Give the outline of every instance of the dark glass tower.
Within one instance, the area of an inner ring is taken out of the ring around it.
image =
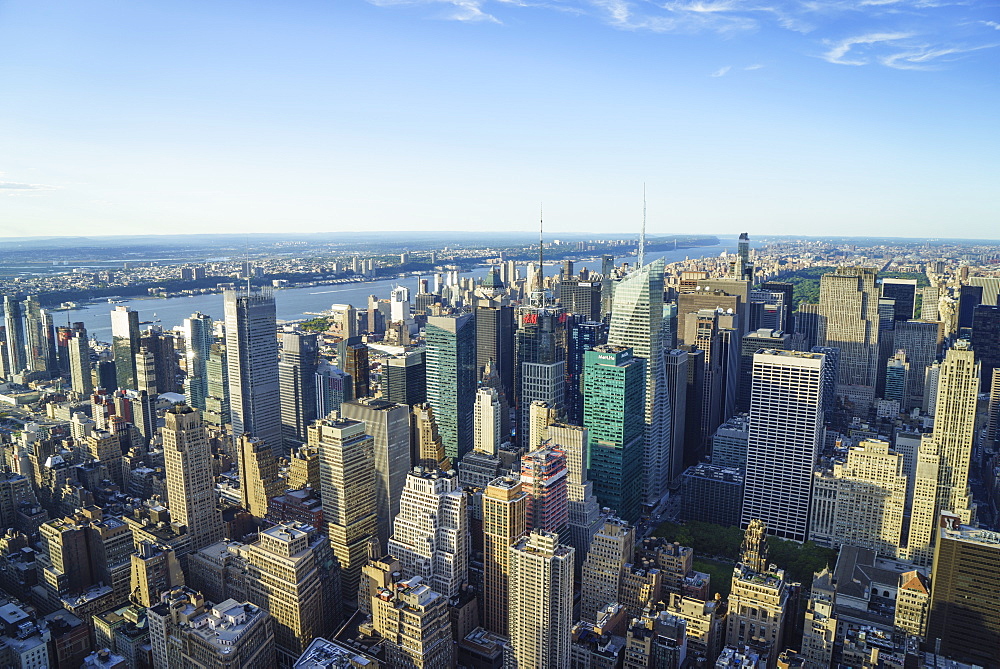
[[[284,449],[289,450],[305,443],[307,436],[307,428],[316,418],[316,376],[319,348],[316,333],[284,332],[282,336],[282,346],[278,368],[281,410],[281,427]]]
[[[433,409],[446,456],[456,463],[473,446],[473,420],[476,385],[476,338],[475,317],[471,314],[429,317],[425,329],[426,353],[427,400]]]

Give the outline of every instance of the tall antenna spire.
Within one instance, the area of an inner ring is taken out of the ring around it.
[[[543,204],[540,203],[539,236],[539,264],[537,274],[537,290],[542,292],[543,288],[544,278],[543,255]]]
[[[637,261],[638,268],[642,268],[644,265],[645,237],[646,219],[646,186],[644,181],[643,186],[643,209],[642,222],[638,246]]]

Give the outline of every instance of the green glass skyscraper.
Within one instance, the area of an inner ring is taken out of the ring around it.
[[[602,506],[615,509],[620,517],[630,522],[636,522],[640,514],[646,380],[644,359],[635,357],[631,348],[603,344],[586,353],[584,363],[584,425],[588,434],[588,474],[594,485],[594,492]]]
[[[474,402],[477,384],[476,371],[476,339],[475,320],[472,314],[429,317],[425,328],[426,352],[426,393],[428,403],[432,406],[442,440],[446,456],[455,464],[473,446],[473,426]]]

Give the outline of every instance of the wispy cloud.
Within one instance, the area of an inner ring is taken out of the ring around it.
[[[757,64],[752,64],[743,68],[746,71],[752,71],[764,68],[764,65],[759,63],[755,63]]]
[[[820,58],[832,64],[857,66],[878,65],[896,69],[936,69],[964,54],[993,46],[989,37],[1000,25],[991,15],[981,13],[988,8],[980,0],[367,0],[378,7],[423,6],[437,9],[436,17],[450,20],[502,24],[503,13],[535,9],[587,16],[617,30],[671,34],[713,34],[729,38],[756,31],[774,29],[813,36],[798,52],[815,52],[817,43],[824,49]],[[845,37],[830,37],[829,27],[852,25],[856,31]],[[953,8],[958,6],[968,15],[958,19]],[[760,65],[750,65],[743,70],[759,69]],[[720,71],[711,76],[722,76],[727,73]]]
[[[714,77],[721,77],[727,74],[731,70],[731,66],[727,65],[722,67],[709,75],[709,76]]]
[[[25,183],[6,181],[0,181],[0,194],[5,195],[15,195],[32,194],[44,191],[57,190],[55,186],[41,184]]]

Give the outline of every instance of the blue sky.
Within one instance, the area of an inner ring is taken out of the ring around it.
[[[568,0],[176,1],[0,0],[0,236],[180,232],[533,229],[543,201],[547,228],[554,232],[617,232],[638,227],[646,183],[651,234],[675,232],[1000,237],[1000,94],[1000,4],[894,0],[803,2]]]

